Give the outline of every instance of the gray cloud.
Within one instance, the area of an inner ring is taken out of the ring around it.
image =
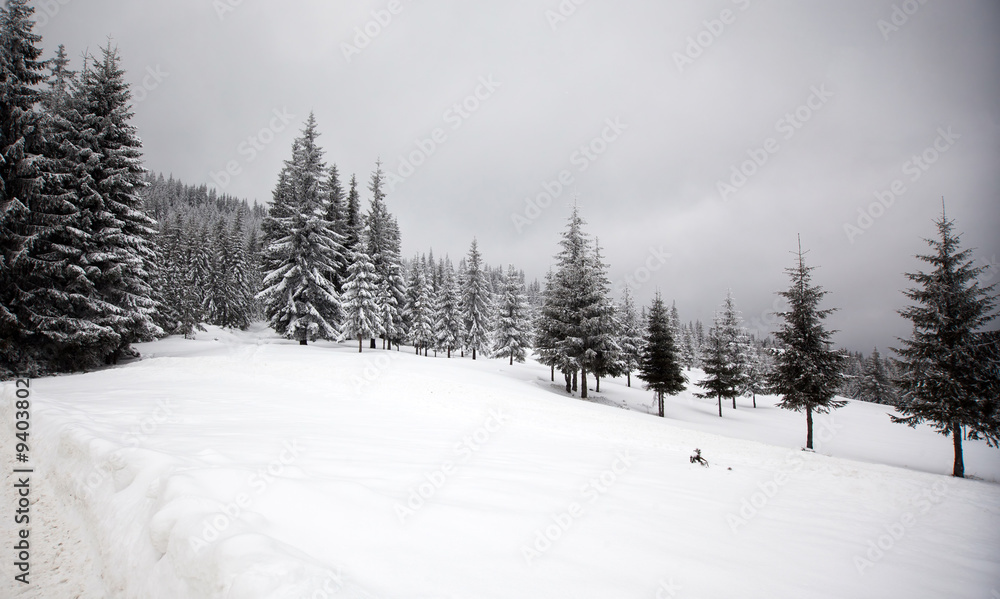
[[[490,263],[515,262],[535,278],[544,276],[574,196],[607,254],[615,281],[641,270],[652,248],[672,254],[636,292],[643,302],[658,288],[677,302],[682,318],[707,321],[731,287],[748,321],[771,308],[800,233],[818,282],[831,291],[827,304],[841,309],[832,319],[839,343],[854,349],[884,347],[910,331],[895,310],[905,305],[903,272],[922,267],[915,259],[946,195],[949,213],[984,264],[999,254],[997,193],[1000,188],[1000,63],[1000,7],[990,0],[943,2],[849,0],[845,2],[727,1],[673,4],[644,0],[582,2],[565,21],[551,22],[558,0],[473,4],[448,0],[405,0],[364,2],[195,0],[114,2],[69,0],[39,27],[48,53],[64,42],[74,56],[112,37],[142,98],[134,106],[149,168],[207,184],[233,160],[240,169],[224,191],[265,202],[307,112],[316,111],[328,159],[366,183],[377,156],[392,173],[411,155],[429,154],[388,196],[404,231],[404,251],[463,254],[475,235]],[[573,181],[519,232],[512,218],[527,211],[526,200],[552,189],[565,170]],[[768,159],[725,201],[718,184],[763,151]],[[944,151],[916,177],[913,160],[936,142]],[[897,180],[906,190],[881,211],[870,205]],[[610,118],[628,126],[612,141],[598,142]],[[291,127],[273,130],[275,110],[295,115]],[[500,84],[491,93],[474,96],[484,77]],[[949,145],[938,140],[940,127],[956,134]],[[357,30],[376,34],[361,49]],[[859,210],[877,217],[861,229]],[[850,236],[844,225],[858,226],[863,234]],[[444,134],[428,152],[435,129]],[[233,8],[219,17],[218,4]]]

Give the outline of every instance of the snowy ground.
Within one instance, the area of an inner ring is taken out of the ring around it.
[[[914,430],[889,422],[885,407],[854,403],[817,422],[817,453],[804,453],[805,416],[776,409],[773,398],[758,398],[757,410],[745,399],[719,419],[714,403],[685,394],[668,400],[666,420],[651,416],[652,396],[618,381],[603,381],[600,395],[588,402],[562,394],[543,367],[482,360],[431,358],[324,343],[301,348],[258,328],[243,334],[212,329],[194,341],[172,338],[141,347],[145,359],[105,371],[33,381],[32,586],[15,584],[11,549],[4,550],[0,595],[7,597],[278,598],[367,597],[413,599],[608,597],[635,599],[937,597],[992,599],[1000,596],[1000,451],[967,442],[966,470],[980,480],[952,480],[950,440],[927,429]],[[4,465],[10,469],[13,387],[5,383],[0,414]],[[0,543],[12,541],[11,516],[3,514]],[[689,463],[696,446],[710,462],[708,469]],[[0,509],[13,509],[10,485],[4,485]]]

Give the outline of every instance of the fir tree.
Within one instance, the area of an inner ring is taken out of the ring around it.
[[[106,209],[121,227],[107,241],[104,251],[114,254],[113,267],[106,272],[97,289],[103,298],[120,310],[109,323],[121,339],[119,345],[107,360],[113,364],[121,354],[131,353],[130,344],[135,341],[148,341],[163,333],[153,320],[157,307],[153,300],[150,282],[155,266],[153,243],[156,223],[145,213],[140,192],[146,185],[140,142],[136,128],[129,122],[133,114],[129,111],[131,95],[117,50],[109,44],[102,49],[102,58],[93,60],[91,67],[84,70],[81,92],[84,99],[86,128],[88,145],[100,158],[89,171],[94,187],[101,195]]]
[[[834,309],[819,309],[819,304],[826,293],[821,287],[810,285],[812,267],[806,267],[800,244],[796,266],[785,270],[793,281],[789,290],[777,293],[788,301],[789,310],[777,313],[784,321],[775,335],[782,345],[776,360],[773,383],[774,391],[783,397],[777,405],[785,409],[806,412],[807,428],[806,449],[813,449],[813,413],[825,413],[844,406],[846,402],[835,399],[835,393],[840,384],[843,355],[831,348],[831,332],[825,329],[822,322]]]
[[[402,325],[402,310],[405,305],[405,282],[402,271],[402,261],[400,253],[400,233],[398,225],[386,207],[383,188],[385,184],[385,176],[379,160],[376,164],[376,170],[372,173],[369,186],[372,196],[370,208],[365,220],[367,252],[376,269],[379,293],[380,319],[384,338],[383,342],[384,346],[400,339],[404,332]],[[375,339],[372,339],[371,348],[375,348]]]
[[[344,285],[343,301],[344,311],[344,321],[343,334],[345,338],[358,338],[359,353],[363,351],[363,338],[376,338],[380,332],[378,327],[379,317],[379,308],[377,300],[377,286],[375,266],[364,251],[356,251],[353,256]]]
[[[605,370],[610,372],[613,362],[606,357],[621,355],[615,339],[614,309],[609,297],[610,287],[600,252],[583,230],[584,222],[575,206],[560,244],[561,249],[557,257],[557,269],[548,281],[541,319],[540,353],[547,364],[562,371],[567,381],[567,393],[573,388],[572,379],[579,372],[580,378],[581,399],[588,397],[587,372],[600,376]]]
[[[499,301],[496,333],[495,337],[494,356],[501,358],[507,357],[511,366],[515,361],[524,363],[526,356],[526,349],[530,343],[530,334],[528,330],[528,323],[526,301],[524,293],[523,277],[518,274],[513,265],[509,265],[505,279],[505,283]]]
[[[278,230],[288,231],[286,236],[271,243],[269,249],[273,267],[264,278],[265,288],[258,296],[264,303],[270,326],[278,333],[305,345],[309,340],[339,338],[337,328],[341,318],[341,304],[335,286],[337,262],[342,252],[339,235],[332,231],[332,223],[326,220],[328,199],[323,194],[325,166],[322,160],[323,151],[317,144],[318,133],[314,117],[310,114],[301,136],[293,146],[294,154],[285,192],[292,194],[285,201],[291,215],[278,220]]]
[[[748,358],[745,371],[744,384],[742,392],[746,394],[750,394],[752,398],[752,406],[756,409],[756,395],[768,392],[768,381],[770,377],[770,372],[769,362],[766,357],[758,347],[750,346],[747,354]]]
[[[477,242],[474,238],[467,257],[465,277],[462,283],[462,297],[461,301],[463,321],[465,325],[464,338],[465,347],[472,351],[472,359],[476,360],[477,352],[488,347],[488,337],[489,325],[487,312],[490,299],[486,274],[483,269],[482,261]]]
[[[22,293],[26,284],[22,278],[25,267],[17,264],[25,248],[32,190],[35,183],[35,174],[32,165],[39,153],[39,113],[33,110],[42,97],[37,87],[43,80],[44,61],[38,60],[43,52],[37,46],[41,38],[32,31],[34,22],[31,18],[34,10],[26,0],[10,0],[0,11],[0,374],[7,375],[14,373],[35,374],[44,369],[31,347],[32,325],[28,316],[22,313],[26,307]]]
[[[622,349],[619,343],[620,325],[615,308],[610,296],[611,285],[608,273],[609,266],[604,262],[599,241],[595,239],[594,250],[590,259],[589,288],[593,295],[593,300],[585,314],[585,330],[589,337],[584,344],[590,348],[585,354],[584,364],[587,369],[581,369],[581,373],[592,372],[595,378],[595,391],[600,393],[600,384],[601,378],[618,376],[624,373]]]
[[[415,348],[417,354],[428,348],[434,343],[433,318],[433,304],[430,288],[427,281],[424,269],[419,261],[415,260],[412,271],[412,276],[408,290],[409,299],[406,311],[409,322],[409,337]]]
[[[732,400],[733,409],[736,409],[736,397],[741,394],[746,387],[748,354],[750,350],[749,340],[746,332],[742,325],[742,320],[739,312],[736,308],[731,289],[727,294],[722,311],[717,317],[715,323],[715,331],[722,341],[725,348],[725,357],[728,363],[732,378],[731,383],[731,389],[724,396]]]
[[[681,370],[677,357],[677,353],[670,326],[670,319],[661,295],[658,291],[647,315],[646,336],[639,368],[639,378],[646,382],[646,388],[655,392],[658,403],[659,416],[664,418],[664,396],[676,394],[684,390],[687,380]]]
[[[926,239],[932,254],[916,256],[933,267],[930,272],[907,273],[907,277],[918,286],[903,292],[914,304],[899,313],[913,323],[912,338],[902,341],[904,347],[895,350],[900,356],[903,373],[899,382],[902,393],[897,409],[903,415],[892,420],[913,427],[927,421],[942,434],[952,436],[954,449],[953,477],[965,477],[962,437],[963,426],[971,439],[985,438],[992,447],[1000,441],[1000,381],[997,343],[998,333],[980,330],[996,318],[995,284],[980,288],[978,277],[987,267],[974,267],[970,249],[960,250],[960,235],[953,233],[954,221],[947,220],[943,206],[941,217],[935,222],[940,239]]]
[[[896,401],[896,391],[887,373],[885,365],[877,348],[873,348],[872,354],[865,360],[855,393],[852,398],[863,401],[880,404],[894,405]]]
[[[451,351],[464,345],[464,322],[461,311],[461,292],[451,263],[447,262],[445,267],[440,291],[438,295],[437,319],[435,327],[437,332],[436,342],[439,347],[447,352],[447,357],[451,358]]]
[[[740,379],[739,372],[736,365],[732,359],[732,349],[730,345],[730,338],[725,329],[723,323],[724,317],[717,313],[714,327],[710,329],[701,365],[707,377],[696,384],[707,392],[695,395],[699,397],[717,399],[719,417],[723,416],[722,405],[723,399],[734,397],[739,393],[740,389],[739,383]]]
[[[642,326],[639,319],[630,290],[627,286],[624,291],[621,312],[621,323],[619,343],[622,349],[622,359],[627,379],[627,386],[631,388],[631,374],[638,366],[642,357],[643,343]]]

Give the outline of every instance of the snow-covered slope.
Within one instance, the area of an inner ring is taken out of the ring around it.
[[[33,382],[34,463],[58,500],[54,505],[88,537],[71,552],[94,552],[84,563],[100,568],[106,594],[113,597],[262,597],[517,598],[942,597],[986,599],[1000,587],[1000,489],[1000,452],[968,442],[966,468],[983,481],[950,479],[950,441],[928,430],[890,424],[884,407],[854,403],[817,423],[817,453],[802,452],[804,416],[775,409],[773,398],[759,398],[756,410],[744,399],[720,420],[712,403],[685,393],[668,401],[667,420],[650,416],[651,394],[607,380],[591,402],[563,395],[538,364],[508,366],[500,361],[432,358],[323,343],[301,348],[258,328],[244,334],[212,329],[194,341],[173,338],[143,346],[144,360],[104,371]],[[10,432],[12,387],[5,384],[0,418]],[[703,468],[688,460],[697,447],[711,464]],[[3,559],[4,588],[12,585],[11,559]],[[52,571],[36,563],[39,581]],[[12,539],[6,516],[2,539]],[[18,597],[34,591],[13,587]]]

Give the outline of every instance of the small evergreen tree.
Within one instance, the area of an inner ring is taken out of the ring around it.
[[[411,299],[407,306],[406,312],[408,319],[410,341],[414,346],[417,354],[433,345],[434,341],[433,321],[433,300],[424,269],[419,261],[415,260],[412,270],[413,274],[408,289],[408,294]]]
[[[641,361],[639,365],[639,377],[646,382],[646,388],[655,392],[658,402],[659,416],[664,418],[664,394],[674,395],[684,390],[687,380],[681,369],[670,325],[670,318],[661,296],[658,291],[648,313],[647,333]]]
[[[896,403],[896,391],[887,373],[885,365],[877,348],[873,348],[872,353],[864,363],[854,399],[873,403],[893,405]]]
[[[438,346],[446,352],[449,359],[453,350],[463,346],[464,332],[464,321],[461,314],[461,293],[450,260],[445,267],[440,291],[438,295],[437,319],[436,323],[437,337],[436,341]]]
[[[800,244],[797,256],[797,266],[785,270],[793,281],[789,290],[777,293],[788,301],[789,309],[777,315],[784,320],[775,335],[782,345],[776,359],[773,387],[782,398],[777,405],[785,409],[806,412],[807,426],[806,449],[813,449],[813,413],[825,413],[844,406],[846,402],[834,398],[841,381],[842,353],[831,348],[831,332],[825,329],[822,322],[834,309],[819,309],[819,304],[826,293],[821,287],[810,285],[812,267],[806,267]]]
[[[376,274],[374,265],[364,251],[358,251],[353,254],[344,286],[343,300],[344,322],[342,333],[345,338],[358,338],[359,353],[363,351],[363,338],[374,338],[378,335],[379,309],[377,299]]]
[[[621,323],[619,344],[622,350],[622,363],[627,379],[627,386],[631,387],[631,372],[637,369],[642,358],[643,342],[642,327],[629,288],[625,287],[621,309]]]
[[[510,366],[515,361],[524,363],[526,356],[526,348],[530,345],[528,326],[527,311],[523,280],[513,265],[509,265],[502,293],[499,298],[499,304],[496,333],[495,337],[494,356],[501,358],[508,357]]]
[[[489,330],[488,309],[490,298],[486,274],[483,269],[482,260],[477,241],[473,239],[466,262],[467,267],[462,287],[462,312],[465,325],[464,337],[465,347],[472,351],[472,360],[476,359],[477,353],[488,346],[488,334]]]
[[[732,400],[733,409],[736,409],[736,397],[742,394],[747,385],[747,363],[749,359],[750,346],[748,336],[742,325],[742,319],[736,307],[731,289],[727,294],[722,311],[717,317],[715,323],[716,334],[720,337],[725,348],[726,359],[729,364],[728,370],[731,374],[732,380],[726,382],[732,384],[732,388],[725,396]]]
[[[721,314],[717,314],[714,327],[710,329],[704,350],[702,367],[707,377],[696,384],[707,391],[696,396],[706,398],[717,398],[719,417],[723,416],[722,403],[723,399],[734,397],[739,393],[740,376],[736,365],[732,358],[732,349],[730,343],[730,336],[725,329],[724,318]]]

